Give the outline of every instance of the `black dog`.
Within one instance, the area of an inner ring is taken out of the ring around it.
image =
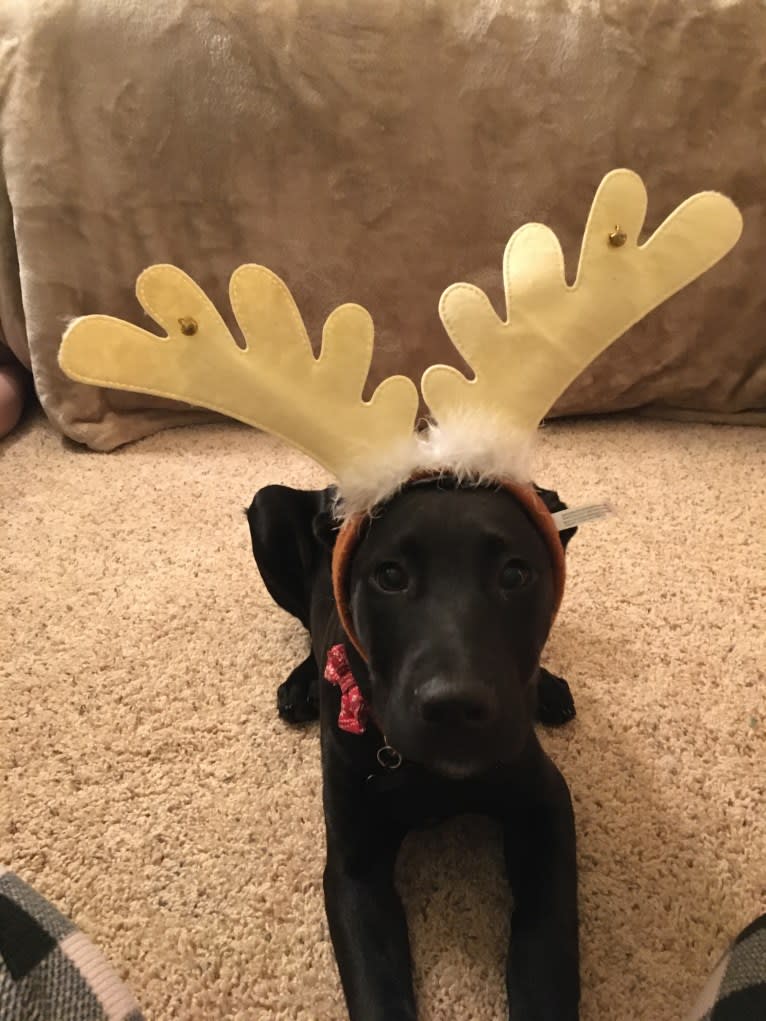
[[[349,666],[374,716],[363,735],[339,729],[340,689],[321,679],[329,649],[344,639],[331,588],[331,555],[336,533],[332,513],[333,491],[305,492],[274,485],[257,492],[248,514],[255,559],[270,595],[310,631],[313,650],[279,689],[279,712],[292,721],[320,715],[327,858],[324,879],[326,913],[351,1021],[402,1021],[416,1018],[406,917],[392,881],[397,851],[408,828],[464,812],[482,813],[499,820],[503,831],[507,872],[513,895],[512,936],[507,969],[507,989],[513,1021],[575,1021],[578,1017],[579,989],[577,894],[574,820],[567,783],[537,742],[534,720],[558,725],[575,715],[567,683],[541,668],[540,657],[551,625],[554,601],[553,571],[546,543],[519,503],[503,489],[450,487],[441,482],[407,487],[370,520],[353,559],[350,580],[351,611],[368,662],[345,640]],[[565,508],[554,492],[538,490],[551,511]],[[575,529],[561,535],[565,545]]]

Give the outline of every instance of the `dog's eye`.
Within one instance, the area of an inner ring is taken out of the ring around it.
[[[408,586],[409,580],[406,572],[404,568],[398,564],[391,562],[383,564],[377,568],[374,577],[377,585],[382,591],[391,593],[404,591]]]
[[[512,560],[505,565],[500,574],[499,582],[501,589],[505,592],[518,590],[528,584],[531,578],[531,571],[523,562]]]

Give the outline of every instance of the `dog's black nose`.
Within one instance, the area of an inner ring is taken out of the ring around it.
[[[478,727],[489,723],[493,714],[493,708],[490,699],[483,693],[464,687],[460,687],[435,679],[426,683],[419,694],[420,714],[424,722],[437,726],[460,727]]]

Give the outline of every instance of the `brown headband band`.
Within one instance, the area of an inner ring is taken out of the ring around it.
[[[332,561],[332,575],[334,598],[341,622],[347,636],[361,656],[367,661],[367,655],[356,632],[351,611],[349,585],[352,560],[370,515],[360,514],[349,518],[342,526],[335,544]],[[554,620],[560,607],[564,592],[566,573],[564,550],[559,533],[551,513],[533,486],[509,482],[501,484],[521,505],[542,535],[551,556],[554,580]]]

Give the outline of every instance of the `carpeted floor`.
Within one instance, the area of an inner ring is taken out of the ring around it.
[[[317,729],[293,730],[281,724],[275,712],[275,688],[303,653],[306,637],[267,598],[251,558],[244,509],[258,486],[277,481],[310,486],[322,482],[320,471],[270,439],[234,425],[170,431],[111,455],[92,454],[65,443],[38,418],[0,445],[0,654],[9,792],[0,858],[74,919],[115,963],[151,1019],[336,1021],[344,1015],[321,902],[322,840]],[[617,504],[618,516],[582,530],[570,547],[570,587],[545,663],[571,681],[579,714],[573,726],[543,738],[571,784],[578,817],[581,870],[584,1021],[662,1021],[683,1016],[729,937],[766,906],[766,699],[764,693],[764,557],[766,431],[623,421],[554,424],[543,432],[538,481],[556,487],[571,504],[606,498]],[[495,830],[482,820],[464,819],[409,840],[399,869],[411,924],[423,1021],[488,1021],[504,1017],[503,962],[507,903]]]

